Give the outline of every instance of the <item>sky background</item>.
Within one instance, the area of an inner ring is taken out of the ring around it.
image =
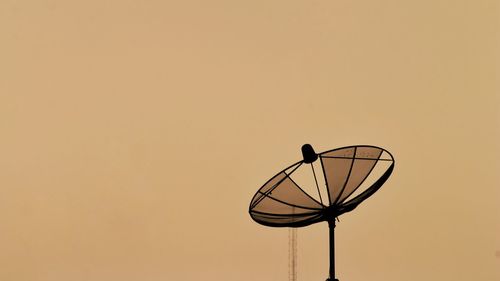
[[[389,150],[397,160],[395,170],[382,189],[352,212],[341,217],[336,229],[337,269],[339,280],[360,281],[416,280],[495,281],[500,279],[500,2],[492,0],[350,1],[339,0],[167,1],[88,0],[84,1],[0,1],[0,281],[106,281],[213,280],[272,281],[287,280],[288,231],[254,224],[247,212],[251,197],[266,180],[285,167],[301,159],[300,145],[310,142],[318,152],[352,144],[373,144]],[[324,280],[328,274],[328,226],[323,223],[298,230],[298,280]]]

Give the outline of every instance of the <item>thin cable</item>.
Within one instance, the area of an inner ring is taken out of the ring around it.
[[[289,228],[288,237],[289,237],[288,242],[289,257],[288,264],[288,269],[289,281],[297,281],[297,274],[296,270],[297,266],[297,229],[295,228]],[[294,209],[293,207],[292,212],[294,215],[295,207]],[[293,222],[293,217],[292,220]]]
[[[321,204],[323,205],[322,198],[318,183],[314,168],[313,163],[310,164],[311,166],[314,177],[317,189],[320,199]]]
[[[288,279],[289,281],[293,281],[292,270],[293,264],[292,266],[293,261],[292,246],[292,228],[289,228],[288,231]],[[294,213],[294,209],[292,206],[292,213]],[[292,221],[293,223],[293,219],[292,217]]]
[[[297,229],[295,228],[292,229],[293,247],[293,281],[297,281]]]

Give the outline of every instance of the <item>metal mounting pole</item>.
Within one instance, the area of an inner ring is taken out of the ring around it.
[[[335,248],[334,235],[335,223],[335,219],[328,221],[329,227],[329,231],[330,255],[330,260],[329,279],[326,280],[333,281],[337,281],[339,280],[335,278]]]

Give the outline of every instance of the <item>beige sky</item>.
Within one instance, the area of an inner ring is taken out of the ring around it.
[[[0,9],[0,281],[213,280],[271,281],[287,280],[288,230],[263,227],[251,221],[246,209],[255,191],[279,170],[300,159],[300,146],[308,141],[319,151],[352,144],[374,144],[389,150],[397,160],[395,171],[383,188],[353,212],[343,216],[337,228],[337,271],[341,281],[423,280],[490,281],[500,280],[500,160],[500,55],[500,2],[491,0],[355,1],[219,1],[3,1]],[[320,224],[299,230],[298,280],[324,280],[328,273],[327,224]]]

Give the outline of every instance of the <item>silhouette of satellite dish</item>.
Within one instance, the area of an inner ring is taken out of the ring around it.
[[[316,154],[311,145],[306,144],[302,146],[303,159],[278,173],[264,184],[257,192],[252,199],[249,208],[249,213],[253,220],[262,225],[273,227],[302,227],[325,221],[329,223],[330,245],[330,261],[329,280],[335,280],[334,243],[334,235],[335,221],[339,216],[356,208],[359,204],[372,195],[383,185],[393,171],[395,161],[393,157],[387,150],[375,146],[363,145],[349,146],[331,150]]]

